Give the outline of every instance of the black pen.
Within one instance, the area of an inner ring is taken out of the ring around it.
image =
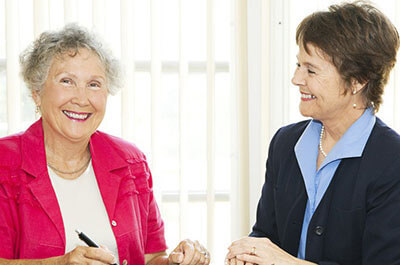
[[[77,229],[74,231],[77,233],[79,238],[83,241],[90,247],[92,247],[99,248],[99,245],[98,245],[91,239],[85,234],[79,230]],[[110,264],[113,265],[117,265],[115,262],[114,264]]]

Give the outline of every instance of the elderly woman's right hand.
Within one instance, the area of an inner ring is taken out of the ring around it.
[[[98,248],[79,246],[75,248],[75,249],[61,257],[62,261],[61,264],[66,265],[79,265],[77,264],[97,265],[112,264],[116,263],[116,259],[114,255],[105,247]]]
[[[176,248],[171,252],[168,258],[170,265],[176,264],[187,265],[209,265],[210,261],[210,255],[207,249],[197,241],[192,241],[187,239],[180,242]]]

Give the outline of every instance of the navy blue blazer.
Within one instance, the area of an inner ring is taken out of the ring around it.
[[[340,163],[328,188],[311,220],[307,234],[306,253],[306,260],[321,264],[362,265],[385,265],[400,264],[400,136],[377,118],[373,129],[361,157],[344,159]],[[267,237],[273,242],[292,255],[297,256],[302,224],[307,200],[307,196],[304,182],[294,151],[294,146],[310,121],[305,121],[280,128],[271,141],[267,163],[265,182],[257,210],[257,219],[250,236],[259,237]]]

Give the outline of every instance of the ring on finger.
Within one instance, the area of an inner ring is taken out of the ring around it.
[[[256,255],[256,247],[252,247],[252,249],[250,253],[250,255]]]

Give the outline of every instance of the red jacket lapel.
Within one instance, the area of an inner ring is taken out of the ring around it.
[[[35,178],[28,184],[32,193],[36,198],[44,210],[56,227],[59,234],[63,241],[65,247],[65,235],[62,217],[55,193],[50,180],[47,170],[47,163],[45,154],[42,124],[40,119],[31,126],[21,137],[21,150],[22,164],[21,168],[28,174]]]

